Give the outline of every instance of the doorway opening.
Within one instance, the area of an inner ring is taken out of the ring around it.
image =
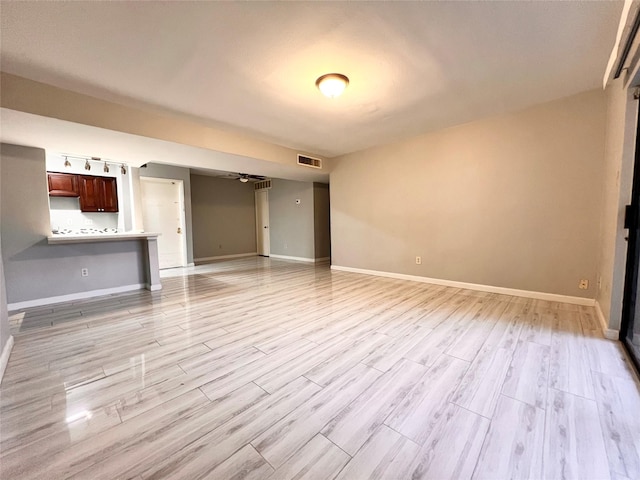
[[[268,189],[260,189],[255,191],[256,219],[256,229],[257,251],[258,255],[268,257],[270,253],[269,213],[269,204]]]

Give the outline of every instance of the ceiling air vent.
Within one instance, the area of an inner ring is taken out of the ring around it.
[[[322,160],[317,158],[310,157],[298,154],[297,161],[298,164],[314,168],[318,168],[321,169],[322,167]]]
[[[271,188],[271,179],[266,179],[268,180],[259,181],[254,183],[254,190],[269,189]]]

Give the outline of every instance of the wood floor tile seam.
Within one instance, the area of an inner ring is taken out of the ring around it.
[[[359,395],[355,397],[352,401],[339,411],[323,425],[319,431],[329,440],[341,449],[351,456],[347,451],[331,438],[334,433],[333,428],[336,426],[335,421],[339,425],[346,418],[341,415],[346,413],[347,417],[352,410],[352,407],[361,403],[363,398],[368,399],[363,401],[366,406],[369,402],[367,400],[371,398],[369,390],[373,389],[379,382],[389,386],[389,380],[385,378],[391,375],[391,371],[380,375],[376,381],[366,390]],[[395,395],[396,405],[392,403],[387,407],[388,411],[384,417],[379,417],[379,425],[383,424],[388,417],[392,414],[395,409],[406,397],[416,383],[412,382],[398,390]],[[398,388],[399,385],[394,385],[392,380],[392,387]],[[366,438],[358,449],[362,447],[362,444],[366,443]],[[359,364],[366,368],[367,364]],[[328,429],[331,424],[332,428]],[[419,380],[417,376],[415,380]],[[328,431],[328,434],[323,433]],[[374,426],[376,421],[374,419]],[[421,365],[418,366],[423,368]]]
[[[326,386],[321,385],[308,378],[307,376],[303,374],[304,375],[299,375],[301,376],[296,378],[299,378],[301,377],[316,385],[322,389],[326,388]],[[285,387],[280,387],[283,388]]]
[[[423,448],[423,446],[413,440],[400,432],[389,425],[386,421],[391,415],[392,414],[389,414],[382,423],[385,427],[391,430],[399,435],[407,441],[416,446],[416,447]],[[360,452],[365,445],[364,443],[353,456],[354,457]]]
[[[563,425],[559,436],[564,441],[570,441],[579,434],[579,429],[584,428],[588,429],[595,426],[593,424],[589,425],[589,420],[595,420],[597,432],[583,432],[584,445],[596,443],[602,443],[603,448],[605,439],[598,413],[597,402],[571,393],[551,388],[549,390],[555,392],[554,409],[547,409],[545,426],[549,426],[554,414],[560,415],[565,411],[573,409],[576,402],[583,402],[582,406],[591,404],[596,413],[595,419],[590,415],[579,418],[573,417],[568,419],[569,426]],[[565,457],[560,458],[561,470],[565,476],[565,468],[569,468],[569,474],[572,475],[571,466],[578,471],[571,476],[580,477],[580,470],[583,470],[582,477],[587,479],[587,473],[594,478],[606,478],[589,469],[593,466],[603,470],[602,462],[598,462],[597,456],[602,460],[602,454],[607,460],[607,453],[604,447],[602,451],[592,451],[593,455],[584,455],[573,465],[565,466]],[[577,438],[574,447],[572,444],[568,452],[561,451],[562,449],[549,450],[549,444],[553,441],[552,432],[545,427],[545,453],[542,461],[551,468],[555,467],[551,458],[551,454],[561,454],[580,455],[580,447],[585,448]],[[606,467],[607,479],[610,474],[610,467],[608,463]],[[557,404],[557,397],[562,397],[562,402]],[[570,400],[569,405],[566,405],[565,398]],[[555,476],[546,470],[547,476]],[[550,395],[547,402],[551,402]],[[574,432],[571,427],[574,427]]]
[[[548,386],[549,390],[553,390],[554,392],[558,392],[563,393],[566,395],[570,395],[577,398],[593,403],[597,404],[599,402],[597,402],[592,398],[584,397],[584,396],[562,390],[558,388],[553,387],[549,387]]]
[[[239,449],[244,448],[248,445],[250,445],[264,461],[265,463],[271,467],[274,471],[274,474],[277,469],[277,468],[268,461],[255,447],[252,443],[253,440],[252,440]]]
[[[637,371],[632,365],[633,365],[632,360],[628,352],[625,348],[621,348],[622,352],[627,363],[630,367],[630,371],[634,381],[635,381],[636,385],[640,388],[640,372]],[[594,371],[592,367],[592,372],[600,373],[603,374],[603,372]]]
[[[546,444],[548,437],[551,433],[552,432],[548,432],[547,427],[547,416],[548,414],[546,406],[546,401],[545,404],[545,413],[543,431],[543,445],[547,445]],[[543,452],[541,463],[542,472],[546,472],[546,468],[545,463],[548,460],[544,457],[546,457]],[[550,389],[549,385],[546,389]],[[548,401],[548,395],[547,397],[547,403]]]
[[[99,368],[102,372],[103,376],[99,378],[95,378],[91,379],[68,386],[67,385],[65,381],[65,392],[69,392],[75,389],[103,379],[107,377],[107,375],[102,367]]]
[[[526,460],[532,461],[528,468],[535,470],[536,459],[540,465],[540,470],[532,474],[532,470],[526,471],[522,471],[518,468],[524,465],[518,465],[514,471],[515,466],[510,466],[508,474],[509,478],[516,476],[519,478],[537,478],[541,477],[544,471],[542,463],[544,456],[541,449],[538,455],[529,456],[526,458],[524,467],[526,468]],[[482,472],[486,475],[479,477],[478,470],[485,458],[482,457],[488,442],[492,440],[491,436],[498,438],[493,430],[497,425],[499,421],[496,419],[492,419],[484,439],[473,473],[472,478],[487,478],[486,472]],[[542,409],[530,405],[524,402],[509,397],[505,395],[501,395],[501,397],[520,405],[524,409],[533,409],[541,414],[542,418],[538,417],[538,424],[542,424],[542,436],[538,437],[538,448],[541,448],[544,443],[544,431],[546,420],[546,412]],[[511,444],[512,449],[515,446],[516,450],[522,449],[524,452],[528,448],[523,443],[519,442],[515,445]],[[533,425],[527,424],[526,434],[530,436],[535,429]],[[512,430],[519,428],[510,421],[506,427]],[[500,449],[499,455],[501,459],[505,458],[506,451]],[[507,478],[507,472],[502,472],[503,476]],[[521,442],[525,442],[525,439],[520,438]]]
[[[270,393],[265,390],[265,389],[261,387],[256,383],[254,382],[256,381],[251,381],[253,382],[249,382],[255,385],[257,387],[264,392],[265,392],[266,395],[271,395]]]
[[[331,440],[331,439],[321,433],[321,431],[316,434],[321,436],[325,439],[331,443],[341,451],[351,458],[350,459],[354,457],[340,447],[339,445],[332,441]]]
[[[130,324],[125,326],[116,332],[105,329],[95,332],[83,329],[81,333],[75,332],[68,332],[61,338],[54,337],[48,338],[44,337],[35,341],[33,341],[18,334],[16,345],[21,347],[21,353],[27,354],[32,353],[41,353],[43,349],[50,351],[60,350],[71,345],[75,345],[81,342],[88,344],[101,340],[102,336],[107,335],[115,336],[119,335],[126,338],[127,335],[131,335],[131,332],[143,332],[142,327]],[[50,344],[53,341],[57,341],[55,345]]]
[[[523,405],[526,405],[530,407],[535,408],[542,411],[546,411],[546,408],[542,408],[537,406],[526,403],[521,400],[509,395],[502,392],[500,392],[500,396],[503,396],[508,398]],[[566,393],[568,392],[563,392]]]
[[[442,353],[442,355],[446,355],[455,359],[467,362],[471,364],[475,359],[476,357],[480,352],[478,352],[474,358],[470,360],[458,357],[458,356],[451,354],[453,353],[447,353],[446,351]]]
[[[556,392],[559,392],[573,396],[590,402],[597,403],[595,399],[586,397],[572,392],[553,387],[549,385],[547,389],[552,390]],[[601,372],[597,372],[595,373],[599,373]],[[592,381],[593,383],[593,378]]]
[[[484,418],[490,421],[491,422],[492,421],[492,417],[487,417],[487,416],[477,412],[471,410],[461,405],[451,401],[446,402],[450,405],[452,405],[462,409],[470,413]]]
[[[481,460],[481,453],[477,458],[470,476],[468,477],[471,479],[476,479],[476,471],[478,470]],[[487,430],[487,434],[485,434],[480,447],[480,452],[484,452],[483,451],[488,440],[488,433],[491,427],[491,423],[490,423],[489,427]],[[491,418],[490,421],[491,422]]]
[[[46,333],[44,332],[35,332],[30,329],[13,333],[16,337],[16,345],[21,345],[26,351],[37,350],[43,347],[50,346],[51,340],[57,340],[63,345],[81,340],[87,341],[99,339],[103,332],[93,330],[87,326],[87,328],[78,329],[74,329],[70,331],[65,331],[55,335],[34,339],[33,336],[34,333]],[[128,331],[140,328],[133,325],[126,325],[123,329]],[[64,341],[60,342],[60,337],[64,338],[73,335],[73,338],[69,338],[66,342]],[[47,331],[53,327],[45,327]]]

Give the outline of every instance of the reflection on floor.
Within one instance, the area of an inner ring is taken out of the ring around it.
[[[2,386],[0,405],[0,477],[16,479],[215,478],[400,479],[529,478],[640,479],[640,390],[619,343],[602,339],[592,308],[333,271],[325,267],[255,257],[197,267],[163,279],[163,291],[119,295],[15,313],[11,316],[16,342]]]

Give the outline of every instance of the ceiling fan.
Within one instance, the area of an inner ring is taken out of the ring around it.
[[[258,175],[255,175],[243,173],[230,173],[226,175],[229,178],[238,179],[241,183],[246,183],[250,180],[257,181],[262,181],[266,179],[266,177]]]

